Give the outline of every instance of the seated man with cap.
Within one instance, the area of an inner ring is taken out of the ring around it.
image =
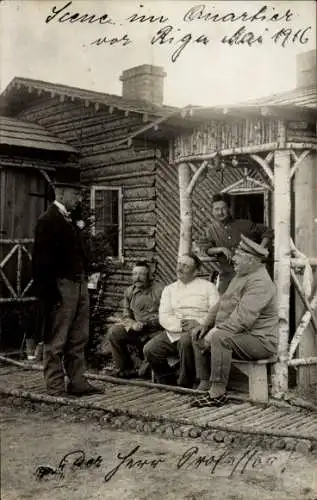
[[[231,365],[232,358],[247,360],[254,360],[267,358],[276,353],[278,341],[278,316],[275,286],[266,269],[265,262],[268,252],[265,248],[241,234],[241,241],[233,257],[234,269],[236,274],[215,308],[211,309],[203,326],[196,328],[192,335],[195,357],[196,374],[200,382],[199,389],[206,392],[194,398],[192,405],[197,407],[210,406],[220,406],[227,401],[226,391]]]
[[[55,184],[54,189],[55,199],[46,212],[40,216],[36,227],[33,254],[33,275],[35,290],[43,309],[45,318],[44,337],[44,376],[47,392],[53,396],[60,396],[66,393],[76,396],[80,396],[103,392],[100,388],[90,385],[84,376],[85,370],[85,350],[89,337],[89,302],[87,276],[88,270],[88,260],[80,230],[73,221],[71,215],[81,201],[81,187],[79,183],[65,182]],[[66,389],[64,380],[65,372],[69,381]]]

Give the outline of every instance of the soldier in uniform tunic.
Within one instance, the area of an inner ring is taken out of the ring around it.
[[[233,258],[234,267],[236,274],[225,293],[221,297],[216,307],[210,311],[203,327],[197,329],[193,333],[193,342],[195,357],[196,375],[200,382],[200,390],[209,390],[205,395],[196,397],[193,406],[217,406],[226,402],[226,388],[229,377],[232,357],[245,360],[256,360],[270,357],[277,352],[278,338],[278,313],[276,299],[276,289],[266,269],[264,261],[268,254],[266,249],[242,235],[240,244]]]
[[[257,224],[247,219],[236,219],[231,216],[229,212],[229,197],[225,194],[214,194],[212,201],[212,219],[205,231],[197,240],[194,245],[199,256],[200,251],[205,252],[208,256],[213,257],[217,260],[219,267],[219,284],[218,289],[220,294],[224,293],[235,274],[232,259],[233,254],[240,240],[241,233],[265,247],[266,247],[273,238],[273,231],[261,224]]]

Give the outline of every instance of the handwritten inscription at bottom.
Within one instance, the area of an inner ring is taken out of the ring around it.
[[[253,448],[249,448],[242,450],[233,450],[228,447],[218,449],[208,454],[203,454],[198,446],[193,446],[189,448],[181,455],[172,459],[170,457],[161,455],[157,456],[149,457],[146,451],[141,452],[139,444],[127,452],[119,452],[116,458],[118,461],[104,476],[104,481],[109,482],[119,471],[126,470],[136,470],[143,471],[144,473],[159,469],[160,465],[164,463],[168,463],[169,467],[173,467],[178,470],[203,470],[212,475],[218,473],[227,477],[232,477],[235,475],[242,475],[248,471],[253,471],[261,467],[275,467],[281,475],[286,469],[285,463],[290,457],[291,451],[282,461],[278,456],[266,453],[260,450]],[[67,469],[71,471],[82,469],[88,469],[99,468],[103,462],[103,458],[100,455],[88,458],[83,450],[76,450],[65,455],[56,468],[49,466],[38,466],[35,473],[37,479],[41,480],[55,477],[59,479],[64,479]]]

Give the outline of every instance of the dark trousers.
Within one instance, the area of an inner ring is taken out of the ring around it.
[[[61,305],[57,307],[52,308],[47,319],[44,340],[44,376],[46,384],[48,390],[57,391],[62,391],[65,389],[64,378],[65,371],[73,387],[79,390],[83,389],[87,386],[87,382],[84,376],[85,368],[85,359],[84,350],[89,338],[89,299],[87,282],[76,283],[69,280],[63,279],[58,282],[59,290],[62,298]]]
[[[195,376],[194,359],[191,335],[187,333],[183,333],[179,341],[172,343],[167,336],[166,332],[162,332],[147,343],[144,347],[144,354],[145,358],[149,363],[154,372],[159,383],[167,383],[171,380],[172,371],[167,361],[167,358],[173,356],[178,356],[180,360],[180,372],[177,384],[184,387],[192,387],[195,380]]]
[[[113,360],[118,370],[122,371],[132,369],[133,365],[130,354],[128,350],[128,345],[134,345],[139,346],[141,349],[145,343],[153,336],[157,335],[158,331],[145,331],[137,332],[131,331],[127,332],[123,325],[115,324],[110,328],[109,337],[109,342],[111,349]]]
[[[199,340],[193,343],[196,371],[196,375],[199,380],[206,380],[210,379],[211,382],[219,382],[227,385],[231,367],[232,358],[250,360],[264,359],[274,355],[276,351],[270,342],[266,345],[255,335],[251,333],[243,333],[235,334],[219,330],[212,335],[211,340],[210,349],[206,349],[203,344],[203,341]]]

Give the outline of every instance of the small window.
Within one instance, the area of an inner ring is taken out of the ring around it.
[[[111,256],[122,260],[122,189],[119,187],[92,186],[91,189],[91,208],[93,217],[92,230],[92,234],[96,236],[100,234],[106,235],[111,251]]]

